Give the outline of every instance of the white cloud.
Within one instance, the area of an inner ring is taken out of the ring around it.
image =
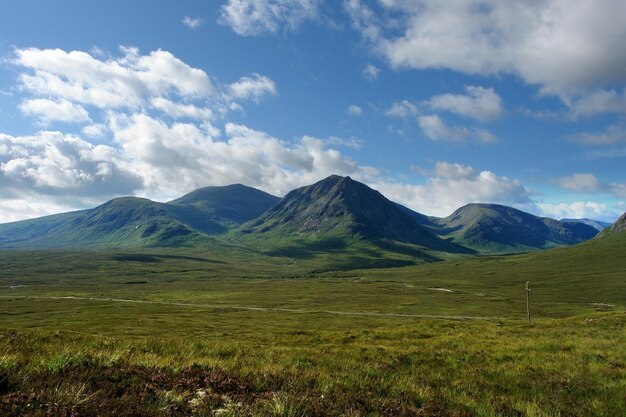
[[[623,90],[621,93],[615,90],[597,89],[584,95],[580,95],[572,98],[566,97],[566,103],[570,109],[569,117],[573,118],[577,118],[581,116],[593,116],[597,114],[606,112],[621,113],[626,113],[626,90]]]
[[[193,18],[189,16],[185,16],[181,21],[184,25],[191,29],[195,29],[199,27],[204,23],[204,19],[197,17]]]
[[[107,130],[107,126],[105,124],[97,123],[98,124],[93,124],[85,126],[82,130],[82,133],[86,136],[92,138],[100,138],[104,136]]]
[[[595,193],[603,191],[605,189],[605,185],[597,178],[593,174],[587,173],[575,173],[568,177],[564,177],[554,180],[554,183],[567,190],[578,192],[588,192]]]
[[[493,89],[474,86],[466,86],[467,95],[444,94],[435,96],[425,103],[434,110],[446,111],[477,120],[481,122],[486,122],[494,120],[500,117],[503,111],[501,98]]]
[[[608,86],[626,82],[626,50],[623,46],[626,40],[626,26],[622,23],[626,12],[626,2],[615,0],[584,0],[573,2],[565,0],[484,0],[480,2],[470,0],[450,1],[428,0],[384,0],[375,5],[376,11],[358,0],[347,0],[344,4],[352,19],[353,25],[372,46],[373,50],[385,57],[393,68],[434,69],[448,69],[465,73],[486,75],[507,74],[517,75],[528,84],[538,85],[543,93],[558,95],[566,104]],[[616,108],[612,105],[598,108],[593,111],[624,111],[623,104]]]
[[[575,218],[579,219],[586,218],[603,221],[613,222],[617,217],[619,215],[605,204],[594,202],[575,202],[567,204],[566,203],[556,204],[552,204],[538,203],[537,205],[543,215],[549,217],[558,219],[567,218]]]
[[[206,73],[185,63],[169,52],[160,50],[141,55],[136,48],[122,47],[122,57],[113,59],[97,58],[85,52],[77,51],[22,49],[16,51],[13,63],[23,70],[19,77],[19,88],[33,96],[22,103],[21,108],[25,114],[37,116],[42,124],[47,125],[55,121],[79,123],[91,122],[87,109],[91,107],[104,111],[145,112],[156,110],[163,112],[176,119],[185,118],[203,120],[213,120],[216,115],[223,117],[229,112],[242,109],[238,101],[250,100],[258,103],[264,95],[277,95],[275,82],[266,76],[255,73],[229,85],[214,85]]]
[[[57,213],[72,211],[76,208],[72,206],[58,203],[51,199],[44,196],[36,195],[25,195],[19,198],[0,199],[0,223],[5,223],[34,218]]]
[[[570,176],[558,178],[553,180],[554,183],[564,189],[580,193],[601,194],[609,194],[619,198],[626,198],[626,183],[606,183],[601,181],[594,175],[590,173],[575,173]]]
[[[187,118],[201,120],[211,120],[214,116],[212,110],[209,108],[196,106],[192,104],[184,104],[171,101],[162,97],[157,97],[152,99],[151,104],[156,108],[176,119],[183,118]]]
[[[467,166],[457,163],[437,162],[433,171],[435,177],[452,180],[457,180],[470,179],[475,176],[475,170],[471,167]]]
[[[229,0],[222,7],[219,22],[230,27],[237,34],[243,36],[255,36],[265,34],[274,34],[281,30],[294,30],[305,21],[318,18],[320,0]]]
[[[148,195],[172,198],[185,191],[208,185],[222,185],[239,182],[281,195],[294,187],[313,182],[333,173],[352,174],[360,172],[365,169],[329,146],[330,142],[306,136],[292,144],[242,125],[227,123],[225,127],[225,140],[218,140],[212,136],[214,132],[190,123],[175,123],[170,125],[146,115],[138,114],[132,116],[117,115],[111,119],[110,129],[115,132],[115,141],[120,144],[122,152],[142,178]]]
[[[204,71],[189,66],[167,51],[158,50],[141,56],[136,48],[123,48],[124,56],[120,58],[106,61],[97,59],[85,52],[79,51],[68,52],[58,49],[41,50],[34,48],[16,50],[15,64],[28,70],[20,75],[21,88],[37,96],[54,97],[59,101],[63,100],[82,105],[89,105],[104,109],[126,108],[135,109],[142,108],[149,99],[174,94],[184,98],[207,97],[213,92],[213,85]]]
[[[449,141],[458,142],[470,139],[485,143],[492,143],[496,141],[495,137],[492,133],[485,129],[477,128],[468,128],[464,126],[447,126],[438,115],[424,115],[418,117],[418,124],[426,137],[434,141]]]
[[[268,94],[273,96],[276,95],[276,87],[274,81],[267,77],[255,73],[248,77],[243,77],[238,81],[232,84],[230,84],[229,89],[230,96],[236,99],[251,100],[258,102],[263,95]]]
[[[70,123],[80,123],[90,121],[88,113],[82,105],[74,104],[66,100],[62,99],[56,101],[48,99],[39,98],[24,100],[20,105],[20,109],[24,114],[38,117],[41,124],[47,125],[54,121]]]
[[[359,116],[363,114],[363,110],[360,106],[352,104],[353,105],[348,106],[347,111],[348,114],[352,116]]]
[[[387,110],[385,114],[390,117],[404,118],[408,118],[408,117],[417,115],[418,109],[416,105],[407,100],[396,102]]]
[[[380,69],[374,65],[370,63],[369,63],[363,68],[362,73],[365,79],[369,81],[372,81],[377,79],[380,72]]]
[[[131,170],[116,149],[103,145],[93,145],[76,136],[56,132],[44,131],[35,135],[15,137],[0,133],[0,188],[4,190],[9,189],[30,190],[41,194],[58,195],[97,195],[130,194],[143,186],[140,177]]]
[[[620,123],[621,124],[609,125],[604,130],[597,132],[583,132],[566,137],[567,140],[587,146],[607,146],[616,145],[622,143],[626,143],[626,124]]]
[[[490,171],[476,172],[473,167],[443,162],[438,162],[426,183],[421,185],[416,185],[388,182],[377,182],[373,185],[391,200],[399,202],[417,211],[425,214],[443,217],[448,215],[458,208],[469,203],[496,203],[520,207],[526,207],[533,204],[529,196],[529,190],[524,187],[520,181],[497,175]]]
[[[363,142],[356,138],[343,139],[338,137],[332,136],[327,139],[329,145],[339,146],[349,148],[357,150],[363,148]]]

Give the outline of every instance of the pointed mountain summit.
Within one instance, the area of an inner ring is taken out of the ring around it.
[[[333,175],[312,185],[299,188],[288,193],[282,201],[255,220],[243,225],[241,229],[243,233],[278,237],[295,236],[325,237],[336,236],[369,240],[387,239],[424,246],[437,250],[459,251],[457,247],[432,235],[400,208],[377,191],[350,178]]]
[[[469,204],[460,208],[449,216],[437,221],[440,235],[450,237],[457,243],[486,252],[516,252],[530,250],[544,249],[557,246],[576,244],[592,238],[599,232],[593,227],[579,222],[562,222],[552,219],[538,217],[510,207],[493,204]]]

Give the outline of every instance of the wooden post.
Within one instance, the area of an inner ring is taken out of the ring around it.
[[[530,281],[528,281],[527,280],[525,289],[526,291],[527,311],[528,324],[529,323],[530,325],[531,321],[530,302],[530,296],[531,290]]]

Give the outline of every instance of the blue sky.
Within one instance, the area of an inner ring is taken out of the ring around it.
[[[327,0],[115,1],[60,1],[6,0],[0,18],[0,223],[91,206],[121,195],[138,195],[165,202],[201,186],[243,183],[278,195],[333,174],[349,175],[372,186],[390,198],[425,214],[443,216],[469,202],[495,202],[551,217],[588,217],[612,222],[626,207],[626,2],[615,0],[434,1],[426,0],[331,1]]]

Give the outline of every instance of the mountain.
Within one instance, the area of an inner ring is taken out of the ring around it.
[[[272,206],[279,199],[261,191],[239,185],[220,187],[209,187],[197,190],[169,203],[161,203],[142,198],[130,197],[117,198],[92,209],[50,216],[0,225],[0,247],[10,248],[23,247],[33,248],[90,247],[181,246],[194,245],[206,240],[209,235],[218,234],[255,217],[259,213]]]
[[[88,248],[161,246],[165,247],[200,246],[220,235],[222,239],[286,256],[290,258],[317,257],[321,252],[359,261],[367,256],[372,261],[390,256],[400,263],[415,259],[436,260],[453,253],[504,253],[537,250],[582,242],[596,236],[597,230],[587,224],[542,218],[508,207],[491,204],[468,204],[445,218],[428,217],[387,199],[379,192],[350,178],[335,175],[308,186],[293,190],[282,199],[258,190],[238,184],[220,187],[205,187],[166,203],[133,197],[118,198],[91,209],[0,225],[0,248]],[[616,224],[610,230],[623,230],[623,226]]]
[[[598,238],[602,238],[611,235],[626,232],[626,213],[624,213],[617,221],[602,231],[598,236]]]
[[[538,217],[513,208],[494,204],[468,204],[445,218],[436,220],[440,236],[450,238],[455,242],[483,252],[498,253],[518,252],[522,251],[544,249],[557,246],[576,244],[592,238],[598,233],[594,227],[581,223],[575,222],[571,223],[558,221],[553,219]]]
[[[586,224],[593,227],[600,232],[601,231],[610,226],[611,226],[611,223],[604,222],[596,220],[584,218],[580,219],[576,219],[564,218],[559,221],[566,223],[581,223]]]
[[[258,218],[241,226],[241,233],[257,239],[282,240],[290,238],[303,238],[326,239],[336,237],[371,241],[384,239],[422,246],[430,249],[453,252],[461,252],[462,248],[434,236],[417,222],[396,204],[390,201],[377,191],[350,178],[333,175],[312,185],[299,188],[290,192],[278,204],[267,211]]]
[[[225,226],[232,227],[253,219],[257,217],[265,211],[279,202],[281,199],[257,189],[238,184],[224,186],[213,186],[201,188],[168,203],[179,206],[193,207],[198,209],[215,221]]]

